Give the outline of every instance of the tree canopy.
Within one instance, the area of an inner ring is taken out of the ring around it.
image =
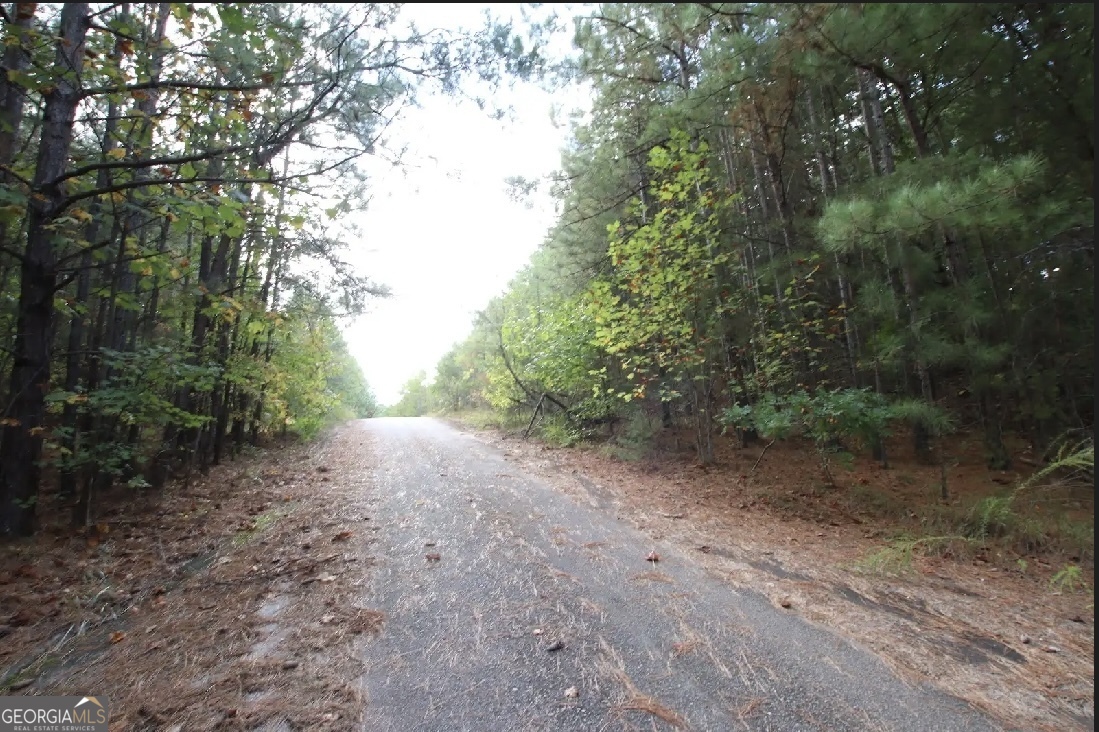
[[[556,72],[561,83],[587,82],[593,90],[591,111],[576,122],[553,187],[561,215],[527,268],[482,312],[469,337],[441,361],[434,389],[439,407],[556,411],[572,431],[639,410],[662,412],[664,425],[691,425],[700,461],[713,460],[712,435],[726,428],[829,439],[858,434],[875,450],[892,422],[911,426],[918,455],[942,461],[942,434],[967,427],[983,432],[990,466],[1007,467],[1004,433],[1016,431],[1043,449],[1065,433],[1093,426],[1093,295],[1094,199],[1093,10],[1081,4],[629,4],[588,5],[574,20],[574,54]]]
[[[215,464],[264,435],[293,431],[309,437],[334,419],[375,414],[377,405],[337,327],[386,290],[349,266],[345,254],[350,237],[343,215],[365,205],[372,186],[357,163],[365,155],[388,155],[384,132],[424,88],[455,94],[467,76],[498,83],[508,75],[530,73],[538,58],[507,25],[487,19],[484,27],[467,31],[420,30],[401,20],[399,4],[176,3],[16,3],[2,8],[3,72],[0,79],[0,371],[8,375],[0,389],[0,537],[32,533],[40,488],[54,480],[72,504],[76,523],[89,521],[93,494],[113,484],[158,485],[170,474]]]

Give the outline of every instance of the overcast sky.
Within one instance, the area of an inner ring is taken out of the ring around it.
[[[558,169],[568,130],[553,126],[551,104],[562,101],[531,85],[523,85],[496,102],[509,102],[516,108],[516,119],[496,122],[474,105],[441,96],[425,100],[421,109],[408,109],[389,135],[395,143],[408,143],[407,165],[386,171],[374,179],[372,202],[367,211],[352,214],[364,233],[364,240],[352,244],[351,261],[374,281],[390,286],[392,297],[374,302],[367,313],[344,328],[346,340],[380,402],[390,405],[398,400],[400,387],[421,369],[431,378],[438,359],[471,331],[472,317],[502,290],[540,244],[553,220],[553,203],[545,193],[524,205],[508,199],[505,179],[510,176],[541,178]],[[412,6],[439,25],[464,21],[476,24],[482,6]]]

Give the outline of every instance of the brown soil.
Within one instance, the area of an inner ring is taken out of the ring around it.
[[[833,628],[882,656],[899,675],[914,682],[932,682],[986,710],[1012,728],[1050,730],[1093,729],[1094,685],[1094,595],[1089,581],[1093,574],[1093,548],[1071,549],[1071,542],[1022,543],[1004,538],[979,544],[945,542],[936,552],[915,553],[908,569],[889,574],[869,568],[865,560],[903,531],[914,535],[943,532],[943,515],[964,515],[964,508],[979,497],[1002,494],[1024,476],[1017,473],[991,472],[983,465],[979,441],[955,440],[948,447],[952,464],[946,472],[952,499],[945,504],[939,498],[941,468],[916,464],[901,437],[889,446],[892,465],[887,471],[866,456],[848,467],[832,466],[836,486],[827,486],[816,453],[803,443],[773,443],[760,460],[764,443],[742,449],[728,440],[718,442],[718,465],[703,469],[687,449],[678,450],[676,436],[663,436],[663,445],[632,461],[616,457],[606,445],[559,448],[497,430],[475,430],[482,439],[503,449],[525,469],[582,499],[612,505],[618,513],[654,538],[692,552],[715,573],[733,584],[765,593],[776,605],[801,612],[807,619]],[[1094,503],[1089,492],[1058,495],[1058,510],[1089,519]],[[1071,563],[1081,567],[1087,588],[1058,589],[1050,582],[1056,572]],[[1016,510],[1048,511],[1053,498],[1049,491],[1019,499]],[[690,445],[686,435],[678,435],[678,446]]]
[[[100,523],[90,532],[75,533],[63,525],[49,525],[35,538],[4,547],[0,566],[0,692],[24,694],[105,694],[110,698],[112,730],[253,729],[349,729],[357,726],[363,709],[357,643],[381,625],[382,616],[362,605],[373,526],[365,507],[369,449],[362,432],[339,430],[317,444],[287,444],[213,469],[189,486],[172,485],[159,495],[117,496],[99,503]],[[41,513],[47,517],[64,513],[45,504]]]

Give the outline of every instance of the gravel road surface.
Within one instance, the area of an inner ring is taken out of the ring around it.
[[[647,538],[597,502],[581,503],[522,473],[504,454],[435,419],[386,418],[357,423],[372,437],[376,458],[373,520],[379,526],[370,602],[388,615],[384,630],[365,647],[367,707],[363,729],[382,732],[444,731],[597,730],[887,730],[919,732],[1002,729],[957,699],[931,689],[913,687],[899,680],[871,653],[752,592],[735,589],[705,571],[688,554]]]

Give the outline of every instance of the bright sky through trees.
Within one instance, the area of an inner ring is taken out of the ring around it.
[[[402,383],[422,369],[430,376],[441,355],[469,332],[474,313],[501,291],[539,245],[554,218],[553,203],[545,187],[525,204],[508,199],[506,177],[544,178],[560,166],[560,149],[568,137],[568,124],[555,125],[550,112],[555,103],[560,106],[564,97],[547,93],[533,83],[520,83],[494,97],[495,104],[514,107],[512,118],[496,121],[470,101],[439,95],[422,99],[422,107],[403,111],[387,139],[394,150],[408,145],[401,167],[391,167],[385,160],[377,160],[370,209],[350,218],[363,230],[363,240],[354,243],[347,257],[376,282],[391,287],[392,297],[370,304],[369,311],[345,328],[345,336],[380,403],[396,403]],[[408,8],[420,27],[477,27],[485,7],[504,17],[516,12],[518,6],[414,6]]]

